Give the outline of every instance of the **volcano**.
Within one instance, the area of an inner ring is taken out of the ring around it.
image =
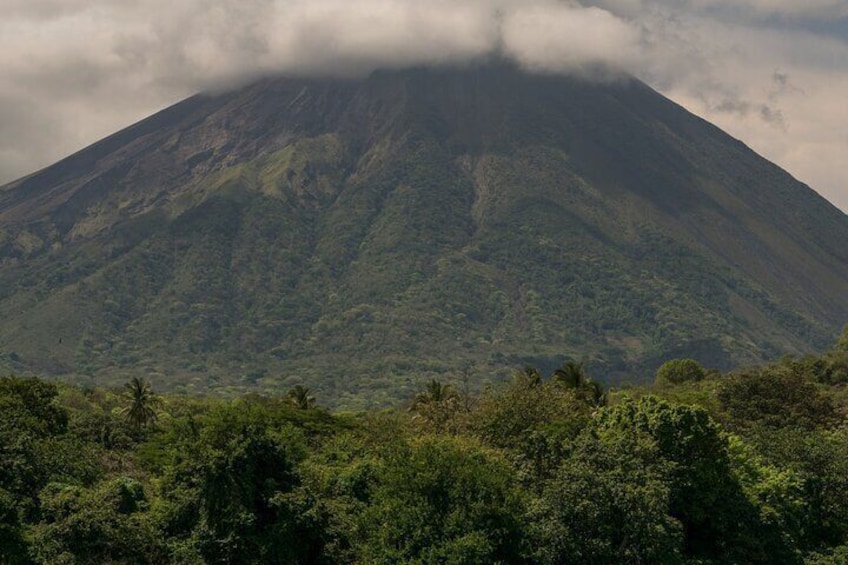
[[[384,404],[410,395],[424,379],[468,376],[474,386],[504,377],[517,366],[532,364],[547,370],[567,359],[585,359],[591,375],[610,383],[650,379],[657,364],[671,357],[691,357],[718,369],[818,350],[830,344],[848,316],[848,217],[809,188],[739,142],[634,79],[600,82],[526,72],[505,63],[469,67],[381,71],[362,79],[270,78],[224,94],[195,96],[111,136],[54,165],[0,189],[0,368],[94,384],[115,384],[135,375],[152,377],[157,388],[189,392],[277,392],[303,382],[329,405],[345,407]]]

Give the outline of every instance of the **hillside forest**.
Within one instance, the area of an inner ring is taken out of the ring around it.
[[[774,364],[720,373],[683,358],[663,363],[652,384],[607,391],[578,362],[569,361],[549,375],[526,366],[507,381],[471,395],[462,382],[429,381],[401,407],[363,412],[330,412],[301,384],[282,396],[245,395],[235,399],[156,394],[153,383],[135,376],[119,389],[83,388],[36,378],[2,377],[0,385],[0,563],[75,564],[79,563],[486,564],[646,563],[703,565],[725,563],[833,565],[848,561],[848,327],[838,342],[822,356],[786,357]]]
[[[0,191],[0,374],[33,375],[89,387],[120,387],[134,377],[149,379],[158,393],[234,397],[254,392],[272,396],[299,385],[310,388],[322,406],[339,411],[375,410],[412,398],[425,381],[452,382],[458,368],[469,368],[473,393],[510,377],[515,367],[534,366],[546,377],[571,356],[585,360],[587,372],[610,386],[649,379],[666,359],[689,357],[723,372],[828,348],[848,320],[848,217],[814,191],[737,140],[634,79],[609,83],[527,71],[497,60],[465,68],[396,69],[350,80],[273,77],[231,91],[191,97]]]

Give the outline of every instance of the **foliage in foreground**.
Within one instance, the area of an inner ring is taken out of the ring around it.
[[[137,379],[122,391],[82,390],[34,379],[0,377],[0,563],[397,563],[504,564],[625,563],[778,563],[819,565],[845,563],[848,547],[848,439],[844,369],[848,349],[842,343],[823,357],[785,360],[772,366],[726,375],[709,373],[687,361],[664,365],[654,387],[605,394],[576,364],[568,364],[547,379],[529,367],[505,384],[474,398],[432,381],[411,402],[409,408],[357,414],[332,414],[316,406],[305,387],[278,398],[247,396],[233,401],[154,395],[149,383]]]

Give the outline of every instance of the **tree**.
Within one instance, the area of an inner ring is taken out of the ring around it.
[[[542,381],[541,373],[535,368],[528,365],[521,370],[517,371],[513,379],[517,385],[531,388],[540,385]]]
[[[310,389],[302,385],[298,384],[289,391],[288,396],[289,399],[298,409],[305,410],[311,409],[315,407],[316,401],[314,397],[309,395]]]
[[[163,562],[165,558],[160,536],[147,515],[148,502],[142,485],[134,479],[126,477],[116,477],[88,488],[51,482],[41,493],[43,520],[32,529],[31,551],[36,563],[150,563]]]
[[[554,371],[551,377],[553,381],[561,384],[568,388],[574,389],[578,389],[586,383],[587,379],[582,362],[567,361],[559,368]]]
[[[167,468],[162,481],[165,515],[163,529],[190,539],[195,552],[208,563],[313,563],[308,557],[320,550],[321,524],[313,521],[308,497],[302,497],[297,490],[299,479],[295,466],[305,457],[305,440],[302,432],[291,425],[279,421],[271,408],[257,404],[236,402],[205,414],[195,432],[179,438],[179,445],[172,447],[172,462]]]
[[[834,349],[837,351],[848,353],[848,324],[843,329],[843,330],[839,339]]]
[[[818,385],[810,380],[801,364],[794,363],[788,366],[777,366],[734,374],[721,381],[716,395],[722,407],[728,414],[737,427],[748,427],[754,424],[758,424],[773,428],[784,427],[798,427],[810,430],[820,427],[828,427],[839,422],[839,416],[831,399],[820,391]]]
[[[804,538],[812,533],[809,500],[805,500],[805,486],[802,474],[788,467],[782,467],[769,462],[751,445],[736,435],[729,435],[729,453],[731,457],[732,472],[747,499],[756,510],[758,515],[758,537],[767,545],[772,561],[793,563],[792,555],[798,547],[804,545]]]
[[[416,394],[410,406],[409,411],[417,413],[414,418],[432,427],[436,431],[441,432],[447,430],[456,431],[457,425],[457,417],[462,407],[459,401],[459,396],[449,384],[443,384],[434,378],[426,386],[424,390]]]
[[[151,384],[147,381],[138,377],[133,377],[125,386],[123,397],[128,404],[120,412],[126,419],[137,431],[142,429],[153,423],[157,420],[157,414],[154,408],[158,403],[158,399],[155,396],[152,390]]]
[[[769,550],[758,536],[761,526],[757,518],[757,511],[748,501],[732,472],[727,438],[720,428],[702,408],[672,404],[653,396],[645,396],[636,401],[627,398],[621,403],[601,411],[596,421],[598,434],[617,433],[634,429],[646,433],[655,441],[660,455],[672,464],[669,505],[670,512],[683,526],[685,552],[691,556],[727,562],[767,563]]]
[[[420,407],[442,402],[448,402],[457,397],[451,385],[442,383],[436,379],[432,379],[426,386],[424,390],[416,394],[410,407],[410,411],[417,411]]]
[[[27,563],[26,553],[26,545],[23,535],[23,529],[20,519],[15,499],[12,494],[0,488],[0,563]]]
[[[819,382],[823,382],[829,384],[842,384],[848,382],[848,325],[846,325],[842,332],[841,337],[832,349],[821,360],[825,366],[823,371],[819,373]]]
[[[500,388],[489,391],[480,400],[470,415],[469,428],[474,434],[489,445],[514,451],[514,461],[519,477],[526,487],[539,492],[550,475],[559,465],[565,453],[565,445],[576,436],[589,420],[591,408],[576,395],[575,391],[549,381],[531,387],[522,379],[516,379]]]
[[[585,372],[583,362],[567,361],[559,368],[554,371],[551,378],[552,381],[566,388],[575,390],[578,397],[591,406],[597,408],[606,405],[606,395],[601,385],[587,376]]]
[[[36,378],[20,378],[12,376],[10,377],[0,377],[0,412],[3,416],[0,422],[0,429],[26,429],[29,435],[37,437],[46,437],[61,434],[66,431],[68,422],[68,413],[56,403],[58,392],[56,385]]]
[[[824,359],[826,363],[825,369],[820,374],[820,382],[833,385],[848,383],[848,351],[836,351],[830,353]]]
[[[683,533],[681,524],[669,514],[671,474],[674,466],[661,456],[654,440],[639,429],[625,429],[599,435],[590,427],[572,443],[571,452],[546,483],[537,505],[532,508],[528,521],[531,525],[536,562],[547,564],[580,563],[607,564],[632,563],[682,564]]]
[[[800,476],[804,484],[804,506],[807,512],[803,527],[805,546],[812,548],[845,544],[848,539],[848,444],[848,429],[843,428],[832,430],[809,430],[798,428],[763,428],[756,429],[752,438],[761,453],[780,466]]]
[[[493,563],[522,563],[525,550],[522,519],[524,513],[522,496],[507,465],[496,456],[460,438],[428,438],[399,447],[385,462],[370,504],[360,519],[358,550],[360,563],[447,563],[458,564]]]
[[[842,545],[835,548],[821,552],[815,552],[805,557],[804,564],[807,565],[843,565],[848,562],[848,545]]]
[[[476,408],[471,415],[470,427],[475,434],[488,444],[501,448],[525,449],[528,444],[528,438],[538,432],[543,432],[565,437],[574,436],[588,418],[588,409],[576,396],[574,391],[549,382],[536,386],[527,387],[522,381],[514,381],[498,389],[490,391],[481,398]]]
[[[706,376],[706,372],[702,366],[696,361],[691,359],[673,359],[662,364],[656,373],[655,382],[658,385],[674,385],[686,382],[696,382],[701,380]]]
[[[0,382],[0,498],[14,501],[15,511],[20,514],[21,520],[26,521],[37,515],[38,493],[50,479],[51,475],[60,470],[65,471],[70,461],[57,464],[67,452],[62,441],[68,426],[68,412],[56,403],[57,391],[56,385],[33,378],[1,377]],[[14,516],[3,510],[0,519],[13,522]],[[77,449],[69,452],[75,462],[81,450]]]

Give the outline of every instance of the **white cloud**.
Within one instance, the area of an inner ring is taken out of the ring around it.
[[[848,24],[848,5],[842,0],[589,0],[428,0],[157,0],[5,0],[0,29],[0,156],[0,183],[45,165],[199,89],[215,88],[269,72],[362,74],[379,67],[467,61],[500,50],[528,67],[553,72],[585,73],[601,66],[631,72],[698,114],[720,125],[848,210],[848,188],[841,166],[848,161],[848,118],[843,94],[848,91],[848,37],[816,31],[816,25]]]
[[[633,66],[641,59],[640,36],[638,29],[608,11],[594,7],[543,3],[525,7],[514,6],[503,16],[502,41],[507,54],[529,68],[547,71],[580,71],[586,68],[601,65],[623,70]]]

